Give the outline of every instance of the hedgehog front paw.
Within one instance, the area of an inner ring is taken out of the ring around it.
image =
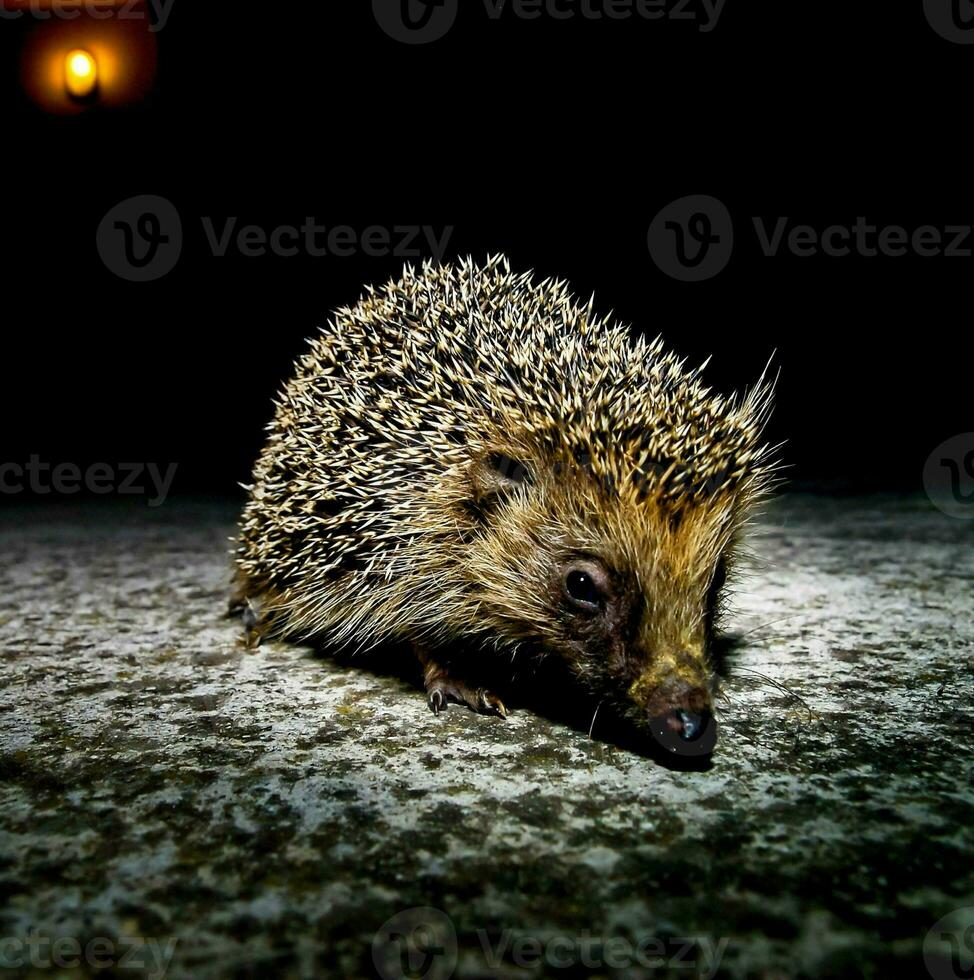
[[[474,688],[445,676],[439,675],[427,680],[427,702],[430,709],[436,714],[447,709],[450,702],[464,704],[478,713],[491,714],[506,719],[507,710],[500,698],[483,688]]]

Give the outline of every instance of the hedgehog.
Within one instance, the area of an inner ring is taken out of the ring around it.
[[[480,263],[424,263],[380,288],[368,286],[357,305],[341,308],[313,338],[280,396],[249,486],[237,541],[232,608],[245,613],[251,634],[361,652],[388,644],[416,655],[434,715],[453,703],[506,718],[507,706],[484,679],[496,657],[523,664],[562,663],[580,692],[670,748],[713,738],[716,679],[712,654],[727,580],[753,512],[774,484],[774,449],[762,440],[775,386],[766,371],[746,394],[723,397],[704,386],[700,372],[663,347],[576,299],[564,281],[514,273],[502,255]]]

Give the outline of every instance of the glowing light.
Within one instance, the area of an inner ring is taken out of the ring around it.
[[[85,98],[91,95],[97,85],[97,65],[92,55],[83,49],[75,49],[68,54],[65,61],[65,82],[68,93],[75,98]]]
[[[35,29],[26,33],[20,56],[20,82],[28,97],[46,112],[61,115],[82,115],[96,107],[100,113],[141,101],[153,87],[157,69],[157,35],[147,29],[145,17],[97,17],[93,15],[67,19],[53,16]],[[5,3],[9,7],[9,0],[0,0],[0,20]],[[49,3],[54,0],[30,0],[30,4]],[[58,9],[64,8],[64,0],[58,0]],[[94,5],[86,0],[82,7]],[[17,1],[26,7],[26,0]]]

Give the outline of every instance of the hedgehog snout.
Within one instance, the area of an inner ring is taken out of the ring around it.
[[[712,715],[709,692],[705,689],[674,678],[662,685],[648,706],[649,724],[653,735],[664,748],[678,755],[709,755],[715,747],[717,734],[716,722]]]

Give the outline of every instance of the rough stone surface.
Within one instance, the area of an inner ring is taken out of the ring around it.
[[[567,976],[889,976],[904,971],[923,977],[923,939],[940,916],[974,906],[974,666],[974,521],[951,520],[920,499],[789,497],[763,518],[752,548],[763,561],[740,587],[727,627],[739,637],[727,662],[718,753],[706,771],[676,771],[522,707],[505,722],[455,707],[436,719],[407,679],[330,661],[304,648],[276,644],[245,650],[237,623],[224,617],[231,510],[172,504],[158,510],[107,508],[6,511],[0,535],[0,964],[45,977],[49,940],[105,941],[126,972],[201,977],[276,973],[374,976],[373,939],[385,920],[408,908],[434,908],[393,922],[421,946],[413,927],[424,918],[442,946],[429,976],[449,976],[456,931],[458,976],[541,976],[572,960]],[[394,976],[398,946],[380,943],[380,976]],[[94,970],[89,946],[80,970]]]

